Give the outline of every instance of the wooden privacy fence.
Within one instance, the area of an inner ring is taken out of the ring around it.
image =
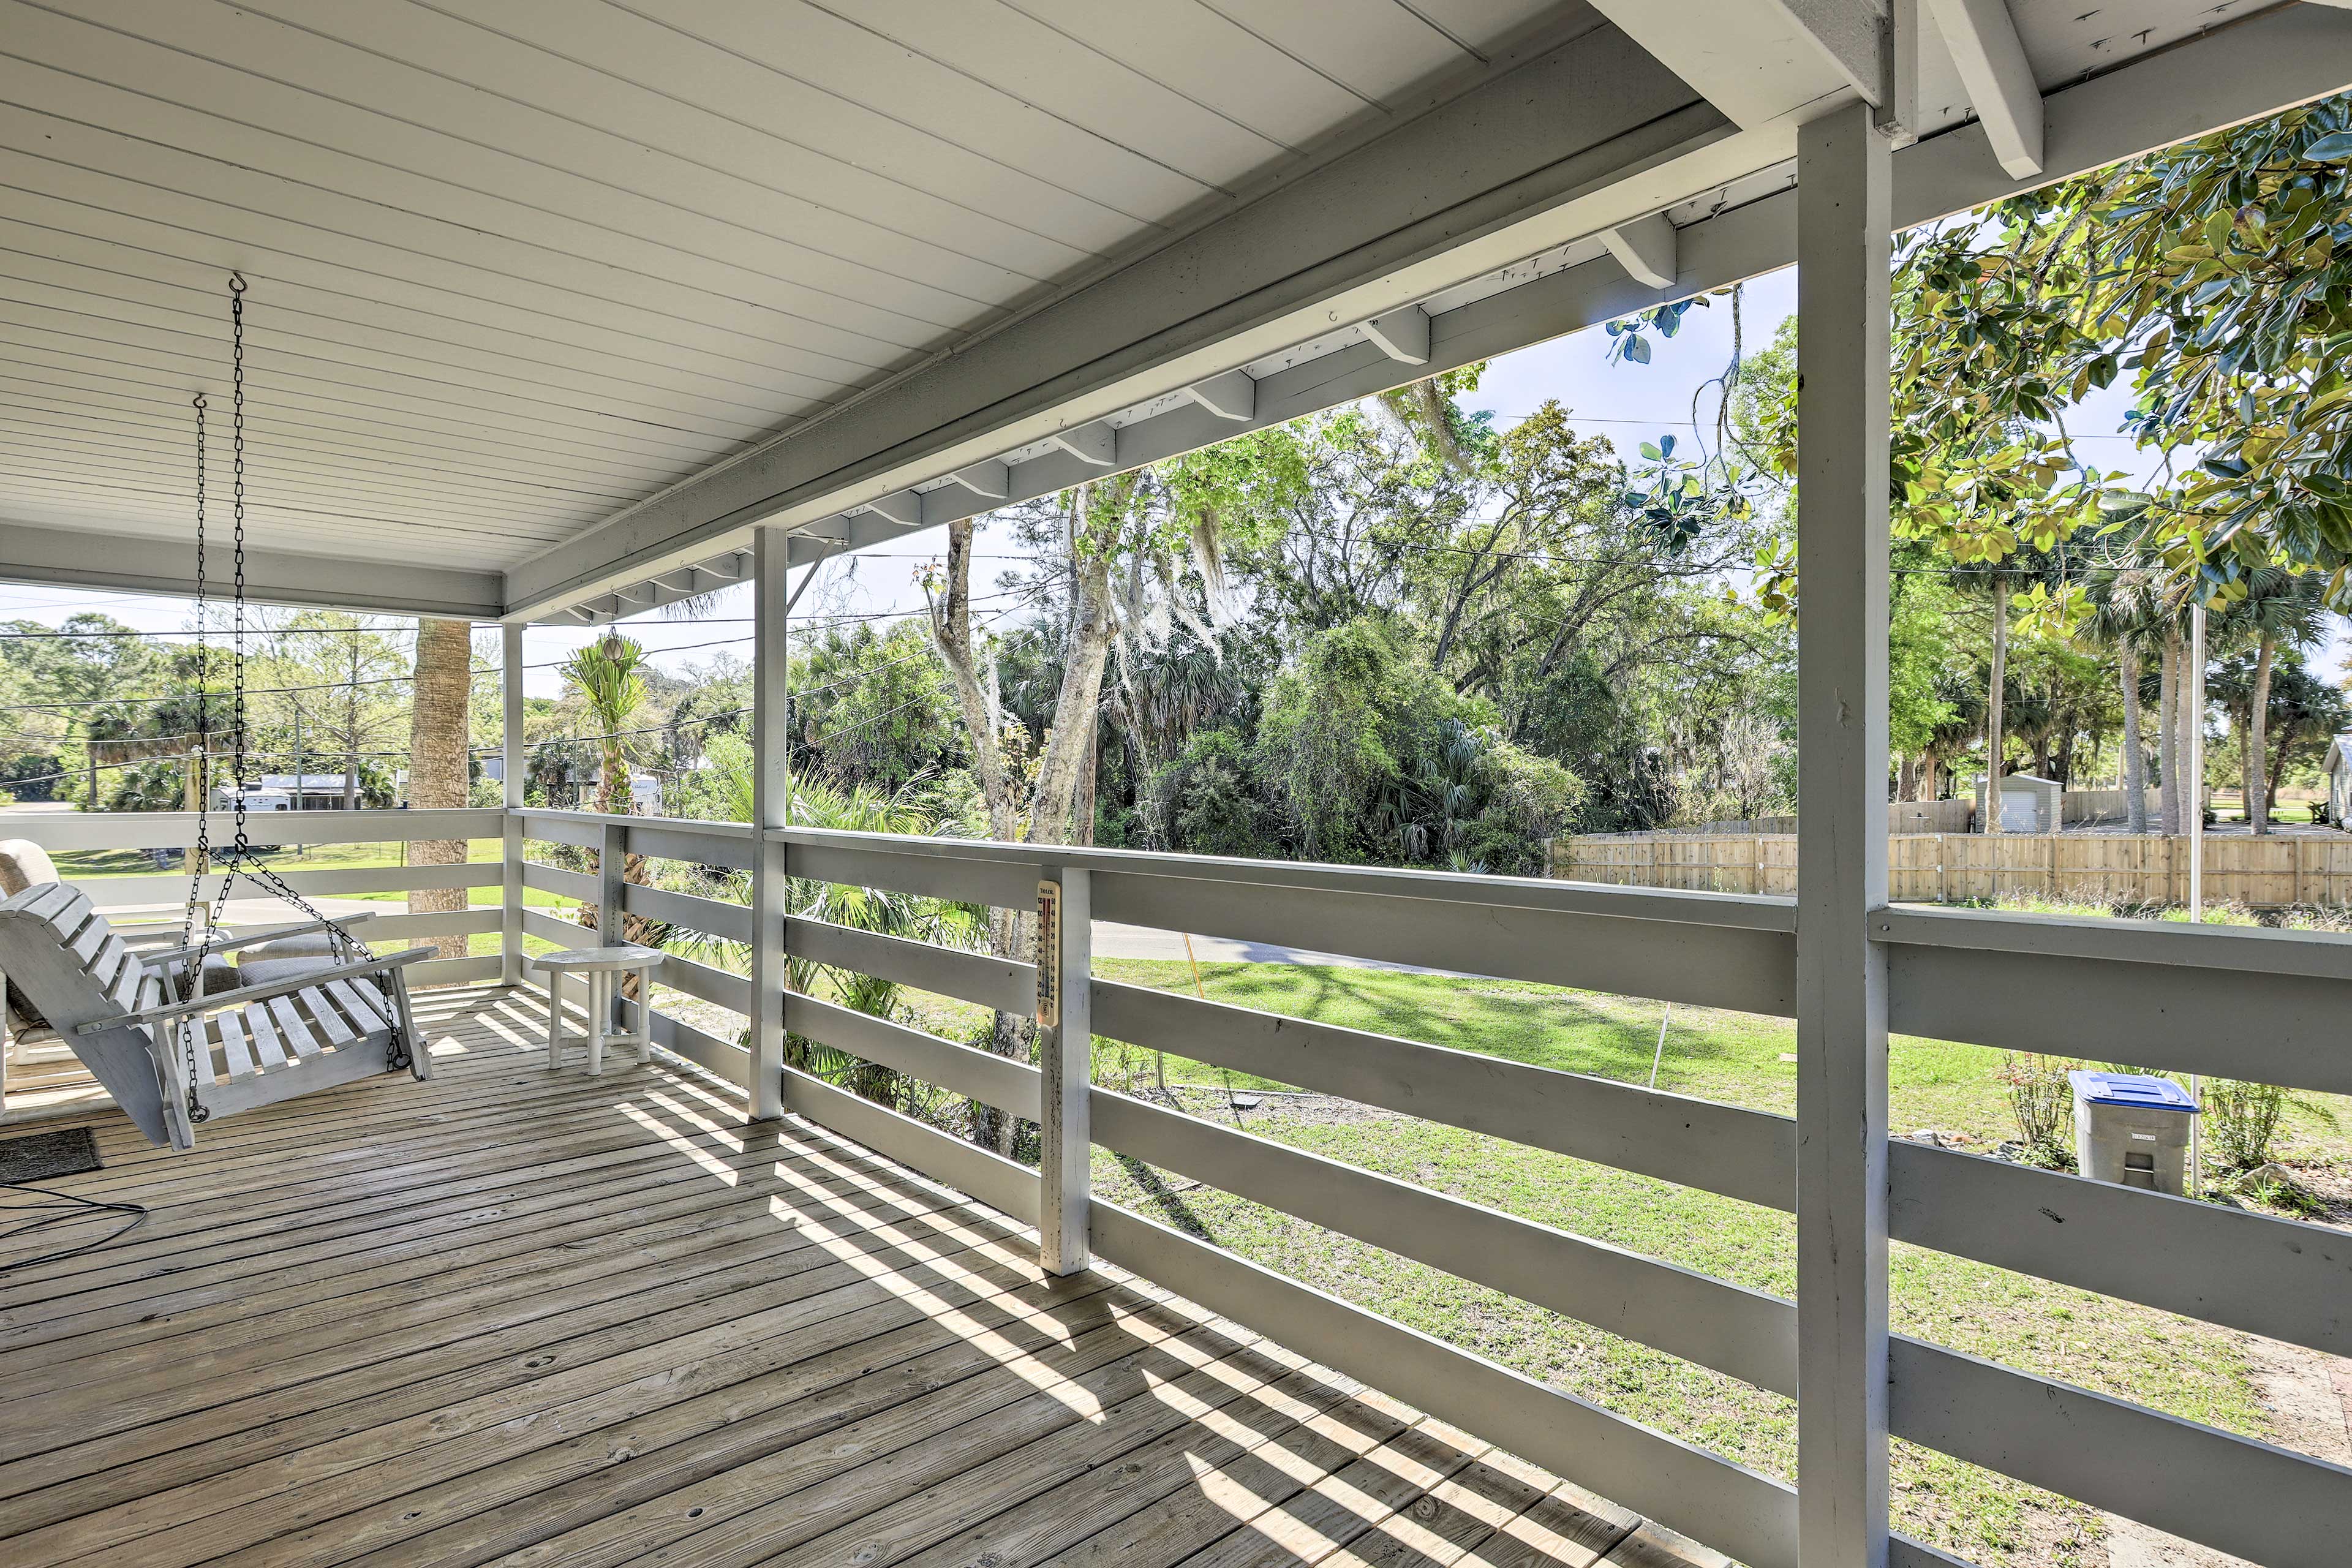
[[[1974,802],[1963,799],[1929,801],[1897,801],[1887,804],[1889,833],[1965,833],[1972,827],[1975,815]],[[1717,821],[1691,827],[1659,830],[1676,836],[1722,837],[1746,835],[1784,835],[1795,833],[1798,820],[1792,814],[1744,819]]]
[[[2146,904],[2186,903],[2189,854],[2185,836],[1890,834],[1890,898],[1909,903],[1983,900],[2004,895],[2034,895],[2056,900]],[[1582,836],[1551,841],[1549,874],[1568,880],[1678,889],[1792,896],[1796,889],[1797,839],[1793,834],[1703,835],[1675,833]],[[2258,908],[2294,905],[2352,906],[2352,835],[2206,837],[2204,847],[2204,896]]]

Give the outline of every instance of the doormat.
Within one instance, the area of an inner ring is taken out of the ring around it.
[[[102,1169],[92,1129],[79,1126],[0,1140],[0,1184],[35,1183]]]

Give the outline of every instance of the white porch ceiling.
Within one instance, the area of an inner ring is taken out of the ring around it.
[[[226,272],[250,279],[251,527],[289,597],[470,613],[625,613],[730,574],[751,522],[777,520],[843,549],[975,509],[1016,475],[1025,494],[1420,374],[1413,344],[1454,363],[1776,265],[1790,114],[1840,79],[1817,51],[1724,52],[1709,16],[1850,12],[1868,0],[0,0],[0,577],[165,586],[188,574],[191,394],[213,395],[215,471],[226,468]],[[2259,0],[1923,1],[1922,13],[2011,27],[2031,84],[2008,94],[2040,121],[2032,89],[2080,107],[2053,144],[2057,174],[2332,88],[2352,17]],[[1983,150],[1963,75],[1932,29],[1919,68],[1925,216],[2013,186]],[[2136,59],[2196,89],[2157,104],[2089,89]],[[2163,51],[2184,44],[2210,70],[2173,69]]]
[[[1514,45],[1595,24],[1582,7],[1528,0],[1184,0],[1148,7],[1079,0],[500,0],[495,5],[305,0],[8,0],[0,28],[0,518],[178,542],[189,537],[189,395],[210,391],[225,459],[226,271],[249,277],[252,532],[285,550],[491,568],[511,565],[751,442],[775,435],[1133,252],[1214,216],[1265,185],[1510,63]]]

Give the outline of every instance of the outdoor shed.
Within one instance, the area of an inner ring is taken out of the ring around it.
[[[2035,775],[2011,774],[2000,779],[2001,831],[2014,833],[2039,833],[2054,831],[2061,816],[2063,788],[2059,782]],[[1980,774],[1976,783],[1976,819],[1980,827],[1986,821],[1987,789],[1985,778]]]
[[[2339,828],[2346,823],[2347,807],[2352,807],[2352,733],[2337,734],[2331,742],[2324,765],[2327,792],[2327,821]]]

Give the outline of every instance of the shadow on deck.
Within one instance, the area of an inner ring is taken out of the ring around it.
[[[208,1127],[193,1155],[154,1152],[115,1113],[91,1118],[107,1168],[54,1186],[150,1205],[146,1226],[88,1256],[0,1275],[0,1556],[13,1568],[66,1564],[597,1564],[1176,1568],[1280,1563],[1719,1565],[1726,1560],[1136,1279],[1109,1270],[1051,1281],[1018,1226],[799,1120],[745,1130],[740,1097],[686,1068],[545,1071],[537,998],[475,990],[426,995],[437,1078],[378,1079]],[[77,1238],[54,1233],[0,1252],[0,1265]]]

